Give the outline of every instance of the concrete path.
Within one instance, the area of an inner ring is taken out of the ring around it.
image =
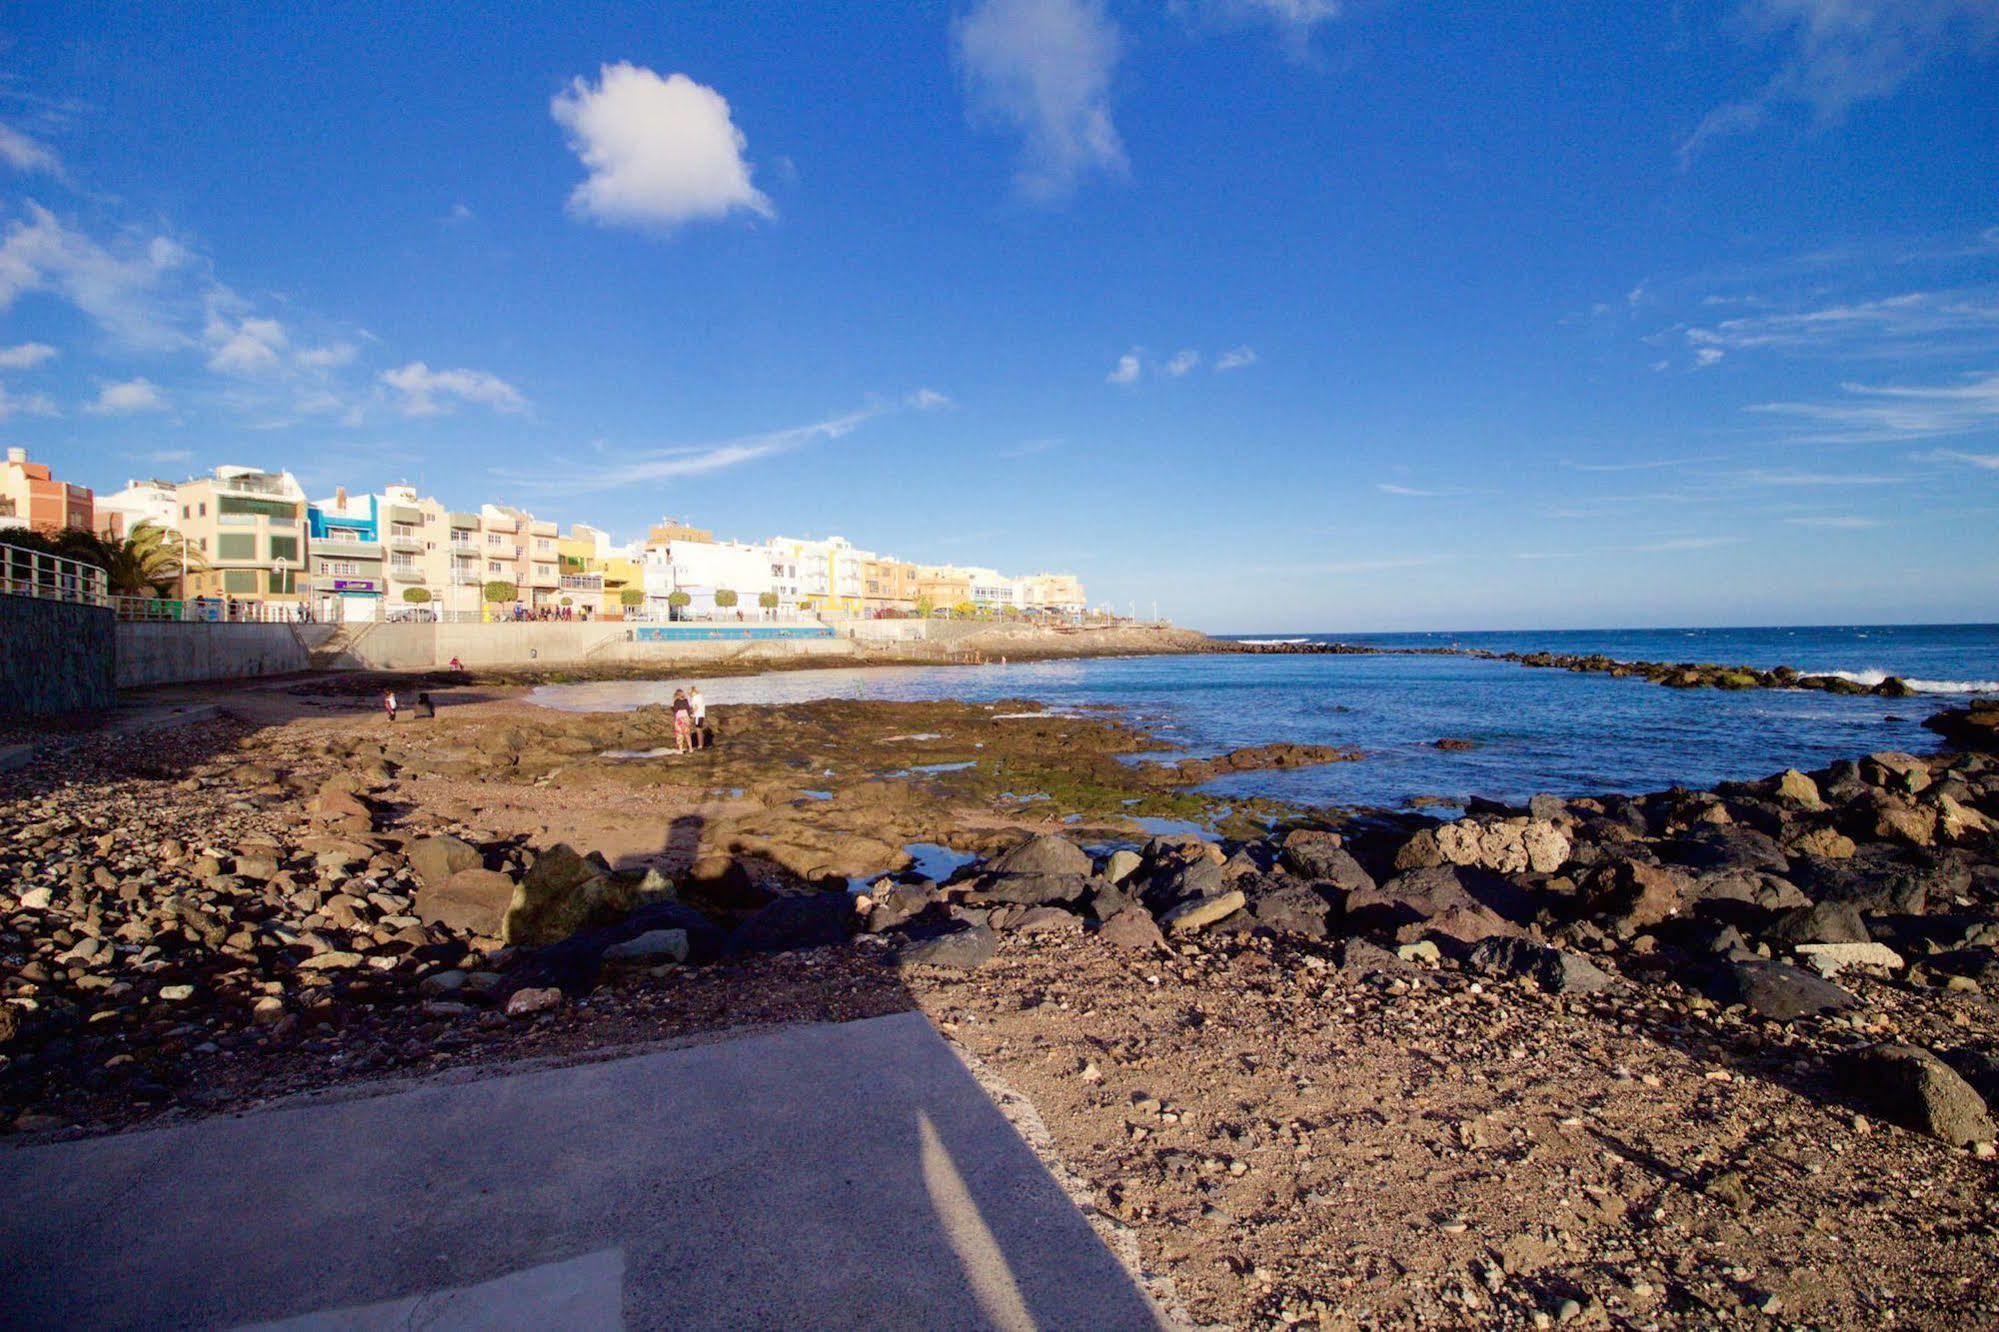
[[[1158,1328],[1155,1311],[922,1014],[908,1013],[504,1077],[430,1080],[390,1094],[321,1101],[92,1140],[0,1150],[0,1327],[554,1328],[681,1327]]]

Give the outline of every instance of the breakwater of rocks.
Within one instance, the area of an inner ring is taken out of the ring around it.
[[[1253,655],[1361,655],[1456,656],[1480,660],[1503,661],[1531,668],[1554,669],[1640,679],[1673,688],[1758,689],[1804,689],[1834,694],[1911,697],[1920,693],[1903,678],[1891,675],[1875,683],[1865,683],[1837,675],[1805,673],[1785,665],[1772,668],[1695,662],[1625,661],[1601,653],[1499,652],[1485,649],[1448,647],[1393,647],[1331,642],[1245,642],[1218,639],[1217,651]]]

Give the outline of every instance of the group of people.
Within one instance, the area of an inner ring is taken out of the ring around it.
[[[676,689],[672,705],[676,753],[685,753],[709,747],[712,738],[707,723],[705,701],[697,684],[689,689]]]
[[[424,718],[435,718],[435,706],[429,692],[419,692],[416,697],[415,715]],[[399,712],[399,702],[395,692],[393,688],[384,691],[383,704],[387,718],[390,723],[396,722]]]
[[[587,621],[591,618],[588,606],[579,609],[573,606],[529,606],[516,604],[507,618],[517,622],[543,622],[580,620]]]

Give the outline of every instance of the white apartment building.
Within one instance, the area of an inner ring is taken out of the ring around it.
[[[765,544],[772,554],[774,566],[783,566],[785,573],[772,572],[781,597],[801,608],[832,614],[860,615],[865,611],[865,564],[879,559],[874,552],[858,550],[845,538],[834,536],[822,540],[774,537]]]
[[[968,578],[970,600],[981,609],[997,611],[1024,608],[1025,596],[1022,581],[1007,576],[994,569],[982,567],[961,567],[959,571]]]
[[[149,523],[163,530],[178,530],[179,508],[176,483],[155,479],[128,479],[124,488],[112,494],[97,497],[95,501],[96,522],[100,534],[115,537],[129,536],[141,523]]]
[[[739,543],[674,540],[663,545],[650,545],[643,553],[642,572],[647,611],[651,618],[669,619],[671,594],[684,592],[690,600],[682,614],[702,618],[740,613],[748,620],[767,614],[758,604],[761,594],[778,590],[771,571],[776,558],[770,548]],[[736,606],[726,609],[716,606],[715,593],[726,590],[736,593]]]

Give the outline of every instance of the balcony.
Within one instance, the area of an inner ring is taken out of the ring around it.
[[[561,576],[560,585],[567,590],[576,590],[592,592],[601,592],[604,587],[604,579],[602,573],[585,573],[583,574],[565,574]]]
[[[391,563],[388,568],[389,577],[397,582],[419,583],[423,581],[423,570],[415,563]]]
[[[252,475],[240,475],[226,478],[216,478],[215,489],[219,492],[229,492],[286,499],[292,498],[294,493],[286,484],[283,478]]]
[[[475,569],[466,569],[460,568],[453,571],[450,578],[452,586],[481,586],[486,579]]]
[[[423,553],[426,544],[418,534],[409,534],[390,534],[385,543],[389,550],[410,553]]]
[[[382,559],[383,550],[379,542],[342,538],[311,538],[310,547],[313,554],[334,558],[345,558]]]

